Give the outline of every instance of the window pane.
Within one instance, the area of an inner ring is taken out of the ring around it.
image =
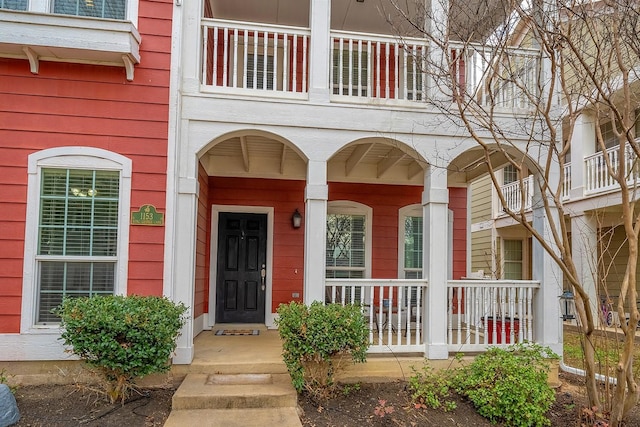
[[[116,256],[117,240],[117,229],[119,209],[119,173],[113,171],[43,169],[42,173],[40,222],[38,255]]]
[[[125,19],[126,15],[126,0],[55,0],[54,5],[53,12],[59,14],[66,14],[70,15],[94,17],[100,18],[121,19]]]
[[[27,10],[27,0],[0,0],[0,8],[15,10]]]
[[[405,232],[404,255],[404,265],[405,269],[422,268],[423,240],[423,222],[422,217],[405,217]]]
[[[327,217],[327,266],[342,267],[365,267],[365,217],[360,215],[329,214]]]
[[[258,55],[257,57],[253,54],[247,54],[247,78],[246,87],[254,89],[263,89],[265,84],[264,77],[264,55]],[[267,74],[266,89],[273,90],[274,60],[274,56],[267,56]],[[256,83],[254,86],[254,75],[257,67]]]
[[[115,279],[115,262],[63,262],[40,261],[39,265],[40,279],[40,292],[37,324],[58,323],[58,318],[50,312],[60,304],[64,296],[92,296],[100,294],[113,294]]]
[[[503,251],[504,255],[504,279],[515,280],[522,280],[522,240],[504,240],[504,247]]]

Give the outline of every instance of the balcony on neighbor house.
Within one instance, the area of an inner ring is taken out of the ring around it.
[[[431,76],[435,71],[431,70],[427,60],[433,48],[424,37],[399,37],[393,34],[390,26],[370,4],[359,3],[351,9],[345,9],[348,2],[333,2],[331,23],[339,22],[338,28],[326,29],[330,44],[324,55],[316,52],[311,56],[312,32],[304,13],[288,11],[288,19],[277,17],[266,18],[266,6],[261,7],[262,15],[250,12],[251,8],[240,9],[226,0],[212,0],[201,21],[201,46],[204,57],[201,62],[200,90],[204,93],[210,93],[307,100],[311,84],[309,69],[328,70],[329,100],[336,103],[359,103],[382,106],[426,106],[436,95]],[[481,104],[512,110],[528,109],[528,99],[522,90],[523,86],[536,88],[540,52],[532,49],[513,49],[497,58],[490,47],[476,43],[450,43],[448,55],[451,59],[450,68],[461,91]],[[519,76],[516,84],[486,77],[506,72]],[[353,15],[356,7],[366,11],[362,16]],[[301,9],[304,1],[290,7]],[[322,67],[314,67],[311,61],[322,63]],[[283,26],[283,22],[295,24]]]
[[[428,284],[425,280],[413,279],[326,279],[325,288],[326,302],[331,303],[361,305],[369,330],[370,353],[403,352],[424,352],[425,331],[429,329],[427,311],[434,308],[443,311],[433,318],[446,318],[447,322],[435,326],[446,328],[448,351],[453,352],[474,352],[483,351],[492,346],[504,346],[518,342],[533,341],[536,336],[534,328],[535,313],[540,312],[535,302],[535,295],[541,285],[536,281],[490,280],[469,278],[465,280],[448,280],[446,300],[425,307]]]
[[[572,168],[577,167],[570,163],[566,163],[562,170],[563,179],[561,193],[562,201],[567,202],[574,201],[586,197],[616,191],[619,187],[617,181],[612,177],[607,168],[606,156],[612,165],[614,174],[618,173],[620,151],[618,147],[613,147],[604,151],[596,152],[585,157],[581,165],[583,173],[583,194],[572,198],[571,193],[572,186],[575,182],[572,178]],[[524,191],[521,191],[520,181],[504,184],[501,188],[508,208],[518,212],[524,200],[526,210],[530,210],[533,193],[533,176],[529,176],[522,181]],[[625,148],[623,160],[626,172],[626,184],[633,188],[640,183],[640,166],[636,154],[628,143]]]

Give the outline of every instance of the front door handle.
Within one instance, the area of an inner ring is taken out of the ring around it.
[[[266,287],[266,265],[264,264],[262,264],[261,273],[260,271],[262,285],[261,287],[262,291],[265,291]]]

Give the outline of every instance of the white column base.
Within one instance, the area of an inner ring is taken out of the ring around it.
[[[441,360],[448,359],[449,355],[448,348],[447,344],[425,344],[425,357],[429,360]]]
[[[194,356],[194,350],[193,345],[189,347],[180,347],[176,348],[174,356],[172,360],[172,364],[180,365],[181,364],[191,364],[193,360]]]

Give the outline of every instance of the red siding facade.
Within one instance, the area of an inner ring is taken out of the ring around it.
[[[133,164],[131,208],[136,211],[142,204],[152,204],[161,212],[165,212],[166,185],[172,2],[168,0],[140,0],[138,28],[141,35],[141,63],[135,66],[135,79],[127,82],[124,68],[94,65],[51,62],[41,62],[38,75],[31,74],[27,60],[0,58],[0,200],[3,207],[0,211],[0,302],[0,333],[19,333],[20,325],[27,188],[27,157],[36,151],[61,146],[90,146],[112,151],[130,158]],[[164,227],[130,226],[128,293],[162,295],[164,247]]]
[[[299,231],[291,227],[291,217],[296,208],[304,216],[304,194],[305,182],[297,181],[262,179],[209,177],[209,205],[270,206],[274,208],[273,277],[273,296],[271,309],[274,313],[279,304],[302,299],[304,268],[304,223]],[[398,279],[398,238],[399,208],[421,202],[422,187],[372,184],[329,183],[329,201],[340,200],[359,202],[372,208],[373,213],[372,234],[372,278]],[[454,212],[454,245],[453,254],[454,278],[459,278],[466,275],[466,189],[450,188],[450,207]],[[202,303],[203,311],[207,311],[206,297],[210,291],[206,289],[204,297],[195,299]],[[207,244],[206,271],[209,267],[210,244]],[[298,293],[301,298],[293,298],[292,293]],[[210,235],[210,220],[206,234]],[[196,284],[196,296],[200,290]],[[200,309],[196,307],[196,316]]]

